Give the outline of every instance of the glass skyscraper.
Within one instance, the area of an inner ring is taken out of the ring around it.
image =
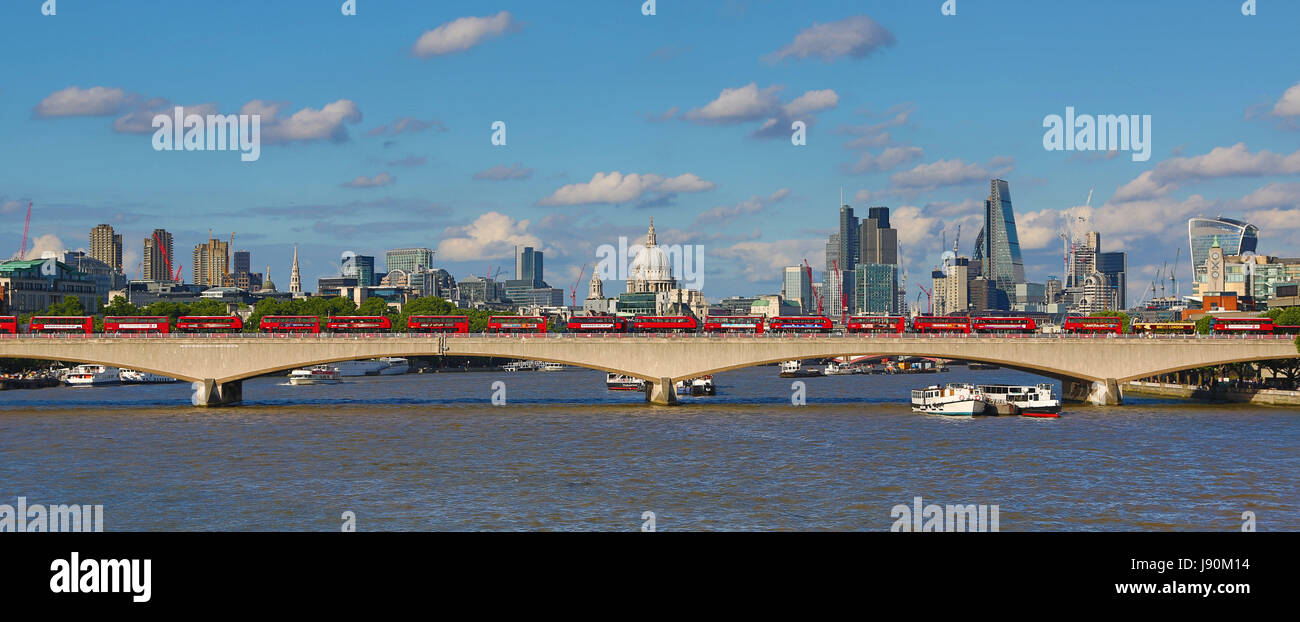
[[[1189,241],[1194,280],[1198,280],[1205,274],[1205,263],[1209,255],[1209,250],[1217,239],[1225,257],[1239,255],[1245,252],[1255,252],[1257,247],[1259,231],[1258,227],[1243,221],[1221,217],[1213,218],[1196,217],[1188,220]]]
[[[403,248],[386,251],[386,271],[400,270],[406,273],[432,269],[434,251],[427,248]]]
[[[856,313],[867,314],[891,314],[898,313],[898,266],[890,264],[861,264],[852,272],[855,279],[855,297],[854,306]]]
[[[790,266],[784,268],[783,275],[782,297],[788,302],[798,305],[804,314],[815,310],[814,303],[812,299],[812,285],[807,271],[801,266]]]
[[[991,182],[991,192],[985,203],[985,225],[979,236],[982,247],[977,253],[982,262],[983,274],[995,287],[1005,293],[1014,293],[1016,285],[1025,282],[1024,268],[1008,183],[994,178]]]

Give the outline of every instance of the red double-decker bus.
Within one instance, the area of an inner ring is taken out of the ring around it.
[[[1008,333],[1031,333],[1037,331],[1037,325],[1035,319],[1028,317],[976,317],[971,319],[971,330],[975,332]]]
[[[491,316],[488,321],[487,330],[493,333],[532,333],[543,334],[547,333],[548,323],[547,318],[535,316]]]
[[[938,316],[919,316],[913,319],[913,327],[916,332],[925,333],[957,333],[970,334],[972,323],[970,318],[966,317]]]
[[[1104,333],[1123,334],[1123,325],[1120,317],[1088,317],[1076,316],[1066,318],[1062,328],[1066,333],[1087,334]]]
[[[1250,318],[1229,318],[1215,317],[1212,327],[1212,333],[1239,334],[1272,334],[1274,330],[1274,324],[1272,319],[1264,317]]]
[[[260,331],[274,333],[309,333],[316,334],[320,333],[320,318],[313,316],[264,316],[260,324]]]
[[[567,323],[567,331],[575,333],[621,333],[626,332],[629,324],[626,318],[610,316],[576,316],[569,319]]]
[[[83,316],[79,317],[32,317],[29,324],[29,332],[34,333],[52,334],[59,333],[69,334],[74,333],[82,333],[88,335],[93,334],[94,322],[93,317]]]
[[[182,332],[234,332],[241,331],[244,327],[242,319],[237,316],[180,316],[176,323],[176,330]]]
[[[669,333],[694,332],[699,328],[699,323],[694,317],[682,316],[636,316],[632,322],[632,327],[635,332]]]
[[[326,328],[331,331],[338,332],[391,332],[392,324],[389,318],[382,316],[337,316],[328,318]]]
[[[834,326],[829,318],[821,316],[779,316],[768,319],[768,330],[774,332],[830,332]]]
[[[469,320],[467,316],[419,316],[413,315],[408,318],[407,328],[409,332],[436,333],[469,333]]]
[[[703,331],[713,333],[747,333],[762,334],[764,327],[764,319],[760,316],[706,316],[703,325]]]
[[[903,333],[906,329],[906,319],[901,316],[850,316],[846,325],[847,331],[851,333]]]
[[[166,334],[170,333],[170,318],[166,316],[143,317],[117,316],[109,316],[104,318],[104,332],[114,334],[147,334],[151,333]]]
[[[15,316],[0,316],[0,334],[17,334],[18,330],[18,318]]]

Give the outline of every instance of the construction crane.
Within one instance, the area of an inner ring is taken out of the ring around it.
[[[21,244],[17,257],[20,260],[24,259],[27,247],[32,208],[32,204],[29,200],[29,206],[26,215]]]
[[[926,295],[927,301],[927,315],[933,315],[933,308],[932,303],[933,301],[932,290],[927,289],[922,285],[918,283],[917,286]],[[919,304],[920,294],[918,294],[917,299]]]
[[[582,278],[585,273],[586,264],[584,263],[575,282],[570,291],[571,306],[576,308],[576,289],[581,282]]]
[[[180,282],[180,267],[176,268],[175,276],[172,276],[172,269],[170,263],[168,250],[159,235],[155,230],[153,237],[155,243],[162,258],[167,275],[175,282]]]
[[[824,316],[824,311],[823,298],[820,292],[811,286],[813,285],[814,279],[812,270],[806,258],[804,260],[804,267],[807,274],[812,292],[817,305],[817,310],[818,316]]]
[[[235,233],[232,230],[226,253],[227,260],[223,266],[223,286],[233,286],[233,282],[230,275],[229,268],[230,257],[233,252],[234,246]]]

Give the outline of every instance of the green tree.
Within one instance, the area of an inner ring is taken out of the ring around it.
[[[1283,326],[1300,326],[1300,306],[1294,306],[1281,309],[1272,309],[1269,313],[1276,325]],[[1273,314],[1274,310],[1278,312],[1275,317]]]
[[[108,316],[137,316],[144,315],[144,311],[139,307],[130,303],[123,296],[115,296],[109,304],[103,308],[103,315]]]
[[[1206,315],[1197,320],[1196,323],[1195,329],[1198,334],[1210,334],[1213,326],[1214,316]]]
[[[376,297],[372,297],[367,299],[356,309],[355,314],[361,316],[384,316],[388,315],[388,308],[387,301],[382,298]]]

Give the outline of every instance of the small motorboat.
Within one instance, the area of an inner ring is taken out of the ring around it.
[[[341,372],[335,367],[327,365],[317,365],[312,367],[297,369],[292,371],[289,376],[289,382],[293,385],[326,384],[337,384],[340,380],[341,376]]]

